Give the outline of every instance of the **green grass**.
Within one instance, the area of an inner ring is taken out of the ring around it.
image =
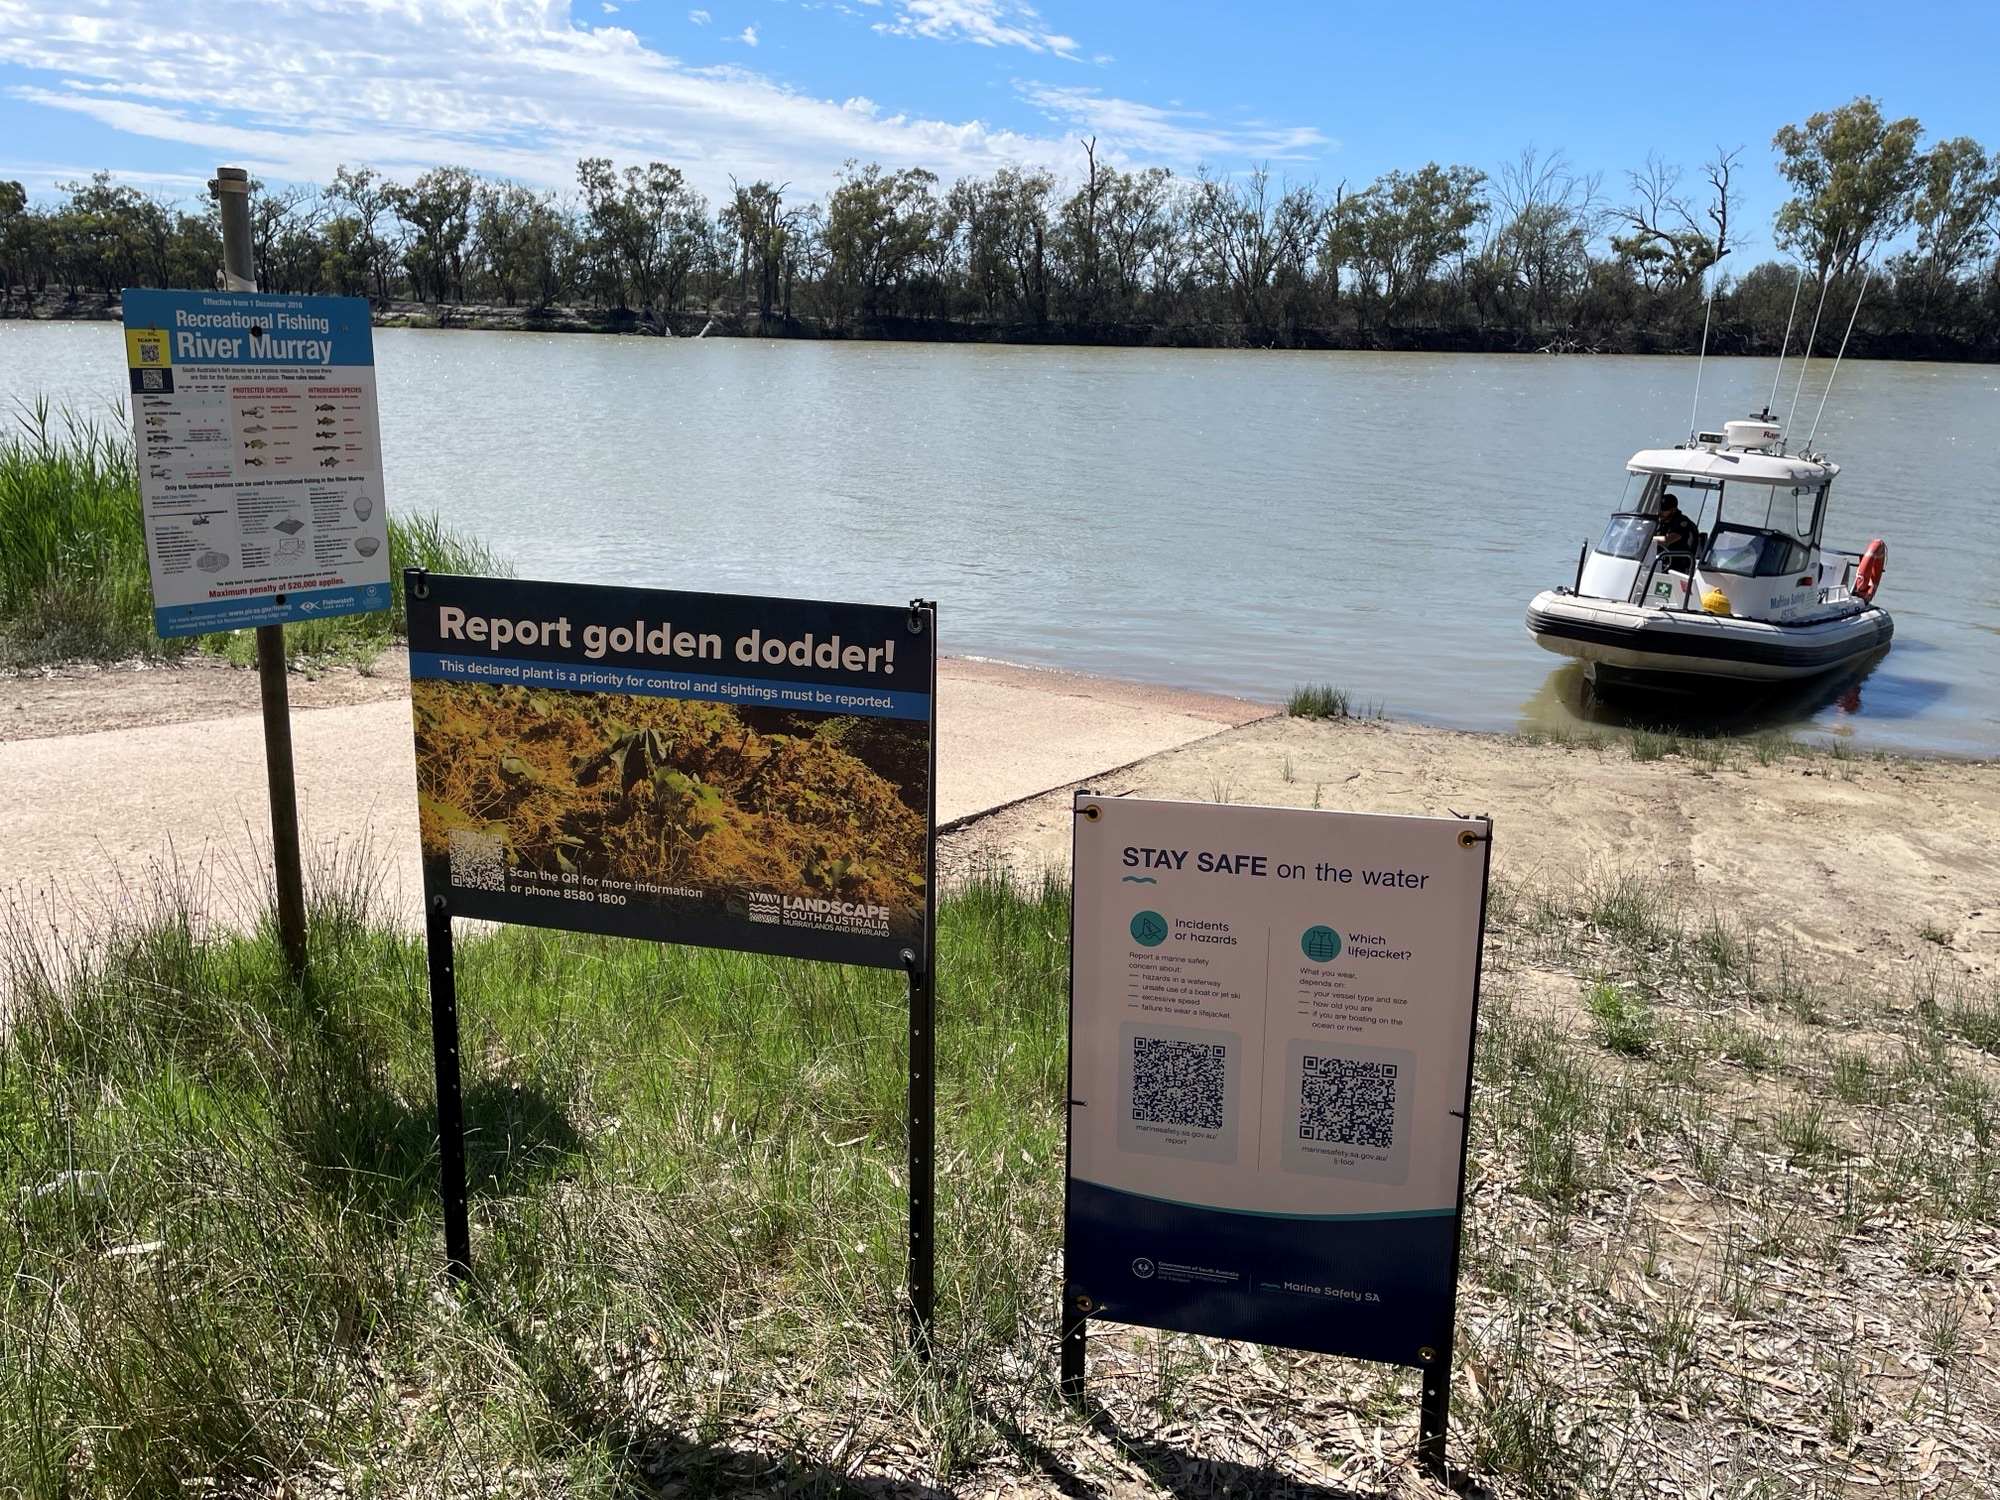
[[[1629,742],[1631,758],[1636,761],[1652,761],[1674,756],[1692,761],[1709,770],[1719,769],[1730,763],[1733,751],[1742,743],[1718,735],[1685,733],[1674,730],[1636,726],[1630,732]]]
[[[1397,1371],[1097,1326],[1089,1420],[1062,1405],[1050,1322],[1059,1276],[1069,908],[1063,882],[982,875],[949,893],[940,916],[938,1359],[920,1369],[903,1338],[905,991],[898,975],[514,928],[459,935],[476,1281],[459,1295],[442,1278],[423,945],[383,923],[360,879],[321,881],[313,896],[314,987],[293,990],[272,936],[209,930],[173,895],[92,956],[49,950],[45,926],[0,924],[0,976],[14,1007],[0,1046],[0,1492],[38,1496],[319,1491],[600,1495],[1053,1490],[1060,1465],[1106,1491],[1139,1469],[1168,1494],[1282,1493],[1344,1465],[1358,1493],[1385,1489],[1416,1424]],[[1846,994],[1811,1012],[1779,1000],[1790,977],[1720,916],[1691,912],[1667,883],[1599,878],[1570,889],[1495,883],[1478,1049],[1453,1454],[1496,1496],[1623,1495],[1639,1474],[1704,1475],[1719,1452],[1739,1482],[1775,1472],[1758,1432],[1887,1433],[1866,1457],[1902,1481],[1906,1439],[1944,1406],[1990,1423],[1995,1383],[1954,1326],[2000,1222],[2000,1098],[1975,1047],[1989,1000],[1927,983],[1878,1064],[1840,1027],[1891,1024]],[[1854,1329],[1920,1330],[1930,1383],[1833,1385],[1886,1346]],[[1297,1460],[1271,1457],[1268,1435],[1335,1408],[1366,1424]],[[1809,1385],[1744,1382],[1742,1349],[1768,1342],[1759,1370],[1824,1370]],[[1555,966],[1577,988],[1586,1024],[1544,982]],[[1203,1423],[1234,1401],[1249,1437]]]
[[[131,441],[126,433],[41,404],[20,411],[19,429],[0,441],[0,633],[11,653],[33,659],[116,658],[146,650],[151,642],[150,588]]]
[[[254,633],[248,630],[164,641],[154,635],[148,566],[131,438],[121,421],[98,421],[42,401],[18,407],[15,429],[0,438],[0,663],[33,664],[71,660],[115,660],[141,655],[172,657],[196,646],[241,661],[254,660]],[[404,567],[421,566],[439,572],[502,574],[510,570],[485,545],[450,530],[434,515],[415,513],[388,519],[392,581]],[[368,660],[406,630],[400,586],[396,586],[389,611],[293,624],[286,628],[288,650],[296,657]]]
[[[1586,994],[1585,1005],[1597,1027],[1600,1039],[1612,1051],[1631,1056],[1645,1056],[1653,1050],[1658,1034],[1658,1023],[1650,1006],[1611,981],[1600,981]]]
[[[1346,690],[1323,683],[1294,687],[1287,700],[1286,709],[1289,716],[1315,719],[1342,719],[1350,717],[1350,697]]]
[[[463,1302],[441,1294],[430,1046],[422,943],[380,927],[359,896],[316,897],[311,993],[288,986],[271,936],[205,938],[172,906],[125,934],[104,959],[34,956],[31,932],[13,933],[15,1009],[0,1065],[0,1493],[168,1494],[209,1476],[238,1487],[327,1464],[396,1494],[437,1476],[532,1475],[540,1492],[619,1493],[654,1461],[738,1415],[765,1379],[824,1410],[889,1409],[923,1438],[945,1473],[986,1442],[953,1381],[919,1381],[901,1338],[906,990],[900,975],[513,928],[460,939],[458,957],[478,1289]],[[1059,1238],[1068,920],[1066,888],[977,879],[947,901],[942,917],[939,1369],[989,1369],[998,1350],[1035,1360],[1052,1303],[1047,1251]],[[702,1491],[727,1492],[728,1454],[682,1454]]]

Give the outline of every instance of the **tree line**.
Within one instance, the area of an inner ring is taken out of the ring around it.
[[[599,309],[614,325],[716,316],[745,331],[1289,346],[1687,348],[1710,320],[1715,348],[1775,349],[1803,277],[1809,311],[1827,283],[1831,307],[1847,308],[1869,278],[1856,351],[2000,358],[2000,157],[1965,136],[1926,144],[1915,118],[1890,119],[1866,96],[1778,131],[1770,145],[1789,194],[1772,223],[1774,243],[1791,257],[1731,274],[1726,259],[1740,247],[1742,148],[1720,149],[1693,170],[1654,156],[1612,185],[1557,152],[1526,151],[1493,169],[1432,163],[1359,186],[1284,182],[1262,169],[1239,175],[1119,169],[1085,139],[1074,178],[1013,166],[946,185],[926,170],[850,163],[823,199],[801,199],[789,183],[736,183],[716,206],[670,164],[583,159],[569,191],[542,191],[446,165],[398,183],[367,167],[339,167],[330,183],[258,190],[252,212],[260,284],[268,291],[338,293],[434,304]],[[0,182],[0,293],[8,306],[79,303],[129,285],[217,285],[222,255],[215,209],[147,195],[102,173],[36,205],[16,182]]]

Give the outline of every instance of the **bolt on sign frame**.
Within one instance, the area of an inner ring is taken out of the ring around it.
[[[1061,1369],[1065,1394],[1082,1402],[1088,1322],[1094,1318],[1414,1366],[1422,1377],[1419,1461],[1443,1478],[1477,1001],[1491,841],[1490,819],[1406,817],[1119,798],[1078,792],[1074,805],[1071,999]]]
[[[462,917],[895,969],[908,978],[909,1312],[918,1351],[927,1351],[935,1298],[936,604],[918,599],[905,608],[431,574],[405,572],[447,1267],[461,1281],[472,1271],[452,921]],[[872,827],[867,848],[832,849],[840,836],[787,821],[800,798],[824,802],[829,784],[841,788]],[[757,869],[728,868],[727,847],[754,854]]]

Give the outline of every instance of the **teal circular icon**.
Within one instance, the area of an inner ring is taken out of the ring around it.
[[[1133,917],[1130,924],[1131,935],[1136,942],[1147,947],[1156,947],[1168,937],[1168,922],[1159,912],[1144,909]]]
[[[1335,959],[1341,953],[1342,941],[1338,932],[1332,928],[1323,924],[1310,927],[1302,934],[1301,945],[1304,953],[1312,962],[1325,963]]]

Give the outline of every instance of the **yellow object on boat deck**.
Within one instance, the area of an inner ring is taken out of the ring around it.
[[[1702,595],[1702,608],[1708,613],[1719,616],[1731,616],[1733,612],[1727,597],[1719,588],[1711,588]]]

